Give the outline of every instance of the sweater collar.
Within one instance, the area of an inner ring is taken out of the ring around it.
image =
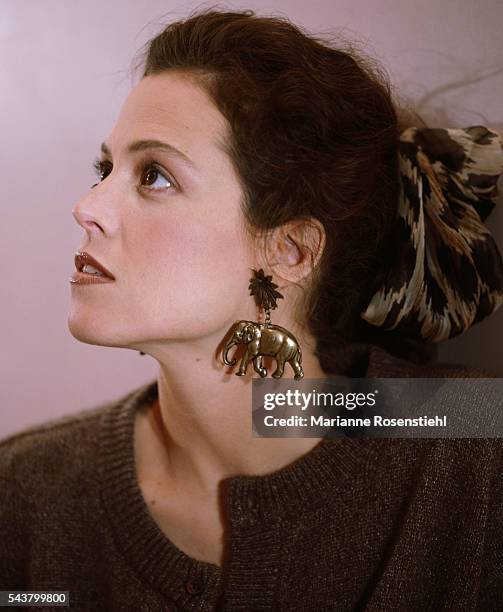
[[[137,481],[134,451],[134,432],[135,414],[141,407],[154,401],[158,395],[157,381],[154,380],[136,389],[109,406],[102,416],[100,435],[101,500],[118,545],[130,562],[154,588],[163,592],[164,597],[172,598],[174,593],[184,593],[184,585],[191,576],[202,577],[208,588],[216,591],[222,579],[222,569],[215,564],[199,561],[185,554],[164,535],[151,516]],[[362,476],[368,467],[374,464],[382,445],[382,440],[357,438],[324,438],[307,453],[285,467],[265,475],[253,476],[239,475],[226,479],[224,485],[229,519],[234,528],[269,529],[278,521],[295,521],[323,503],[327,496],[341,495],[350,488],[351,479],[357,475]],[[378,376],[386,367],[386,360],[391,365],[397,361],[377,346],[359,344],[351,346],[351,354],[345,351],[346,365],[340,369],[345,375],[360,376]],[[190,596],[180,604],[191,608]]]

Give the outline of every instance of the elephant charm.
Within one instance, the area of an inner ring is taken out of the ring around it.
[[[271,356],[275,358],[277,364],[276,369],[272,374],[272,378],[279,378],[283,376],[285,362],[289,363],[294,371],[296,380],[302,379],[304,375],[301,363],[302,359],[301,348],[292,333],[280,326],[269,323],[257,323],[252,321],[243,320],[237,321],[232,337],[226,344],[223,355],[224,363],[230,366],[235,365],[236,359],[229,360],[228,351],[235,345],[244,344],[246,348],[236,376],[245,376],[249,361],[252,360],[255,371],[262,377],[267,376],[267,370],[262,364],[262,356]]]

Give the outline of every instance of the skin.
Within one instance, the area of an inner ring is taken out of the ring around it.
[[[72,285],[68,328],[74,337],[85,343],[144,351],[158,362],[159,401],[138,413],[135,425],[135,450],[138,480],[155,521],[179,548],[198,559],[222,565],[225,518],[222,511],[221,483],[231,475],[262,475],[282,468],[313,448],[320,439],[300,438],[273,439],[253,438],[250,425],[251,379],[258,376],[250,363],[246,377],[238,377],[221,361],[220,352],[236,319],[257,320],[257,310],[248,290],[251,268],[265,267],[285,297],[271,313],[272,320],[293,332],[302,345],[305,378],[326,378],[313,351],[316,343],[297,319],[299,292],[291,283],[305,279],[313,263],[306,256],[305,246],[309,244],[322,253],[324,233],[316,224],[309,230],[302,224],[288,224],[268,237],[266,251],[246,231],[240,206],[241,186],[229,158],[219,145],[226,135],[227,122],[201,87],[185,75],[171,72],[143,78],[126,99],[115,125],[105,140],[112,155],[100,157],[110,165],[104,179],[76,203],[71,214],[86,232],[80,250],[87,250],[116,276],[115,284]],[[127,153],[128,144],[138,139],[155,139],[167,142],[184,152],[197,168],[186,167],[180,160],[161,150]],[[144,170],[144,160],[155,160],[160,172]],[[285,378],[294,375],[286,364]],[[271,375],[273,363],[264,361]]]

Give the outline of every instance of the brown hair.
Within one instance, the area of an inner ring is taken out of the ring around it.
[[[314,217],[323,225],[327,238],[325,250],[306,290],[303,317],[317,341],[317,353],[322,368],[329,373],[336,367],[329,347],[348,341],[390,338],[393,332],[382,334],[359,317],[377,288],[394,246],[388,238],[397,210],[399,193],[398,144],[401,126],[387,75],[381,66],[349,43],[337,47],[311,35],[285,18],[256,16],[253,11],[227,12],[208,8],[169,24],[147,44],[143,65],[143,77],[174,69],[194,78],[207,92],[230,126],[225,149],[232,160],[243,189],[243,212],[249,225],[256,230],[271,229],[291,220]]]

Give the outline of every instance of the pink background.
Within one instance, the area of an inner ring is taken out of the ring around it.
[[[76,341],[66,329],[74,251],[81,243],[82,231],[71,215],[71,208],[94,181],[91,165],[102,140],[112,128],[119,109],[132,84],[128,71],[134,53],[168,21],[183,17],[198,4],[152,0],[138,2],[43,0],[24,2],[5,0],[0,5],[0,119],[2,179],[0,183],[1,221],[0,225],[2,350],[0,356],[0,386],[2,413],[0,436],[116,398],[155,377],[158,364],[148,356],[140,357],[137,352],[89,345]],[[410,0],[344,0],[280,1],[275,2],[229,2],[218,6],[230,9],[250,8],[261,14],[285,15],[317,34],[340,29],[345,36],[358,41],[387,68],[398,92],[414,102],[416,108],[431,126],[463,127],[480,123],[503,131],[503,62],[501,54],[501,25],[503,21],[503,4],[498,0],[424,0],[420,3]],[[489,367],[503,376],[503,308],[491,318],[440,347],[441,360]],[[503,202],[501,198],[488,223],[503,250]]]

